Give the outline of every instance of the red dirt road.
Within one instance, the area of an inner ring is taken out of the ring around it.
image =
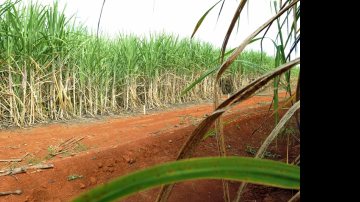
[[[0,201],[69,201],[79,194],[95,186],[127,173],[163,162],[174,160],[180,148],[197,124],[207,114],[211,113],[212,104],[204,104],[174,110],[133,117],[111,119],[107,118],[89,123],[53,124],[26,129],[0,130],[0,160],[15,158],[19,158],[29,153],[20,163],[0,162],[0,170],[17,167],[31,163],[45,162],[54,164],[54,168],[38,171],[30,170],[26,173],[18,174],[11,176],[0,176],[0,192],[22,190],[22,195],[0,196]],[[228,155],[252,156],[245,151],[247,146],[258,147],[272,128],[273,122],[272,118],[266,120],[263,128],[251,136],[252,132],[266,119],[271,97],[261,96],[256,96],[243,102],[226,115],[225,138],[228,149]],[[199,180],[176,184],[169,201],[222,201],[221,182],[214,180]],[[287,190],[251,185],[244,196],[245,201],[287,201],[294,192]],[[46,160],[50,148],[72,137],[78,138],[85,137],[81,142],[82,149],[71,155],[58,155]],[[213,156],[217,154],[215,141],[214,137],[209,137],[197,148],[195,156]],[[159,188],[154,188],[123,199],[122,201],[154,201]],[[294,159],[299,152],[299,145],[293,142],[289,149],[289,160]],[[286,147],[279,145],[275,151],[273,146],[270,150],[279,154],[284,162],[286,158]],[[232,197],[239,183],[230,183]],[[82,175],[82,178],[69,181],[68,176]]]

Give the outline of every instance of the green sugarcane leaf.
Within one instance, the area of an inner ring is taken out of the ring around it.
[[[203,21],[211,10],[219,3],[223,0],[220,0],[204,13],[202,17],[201,17],[197,23],[191,36],[192,39],[193,37],[197,31],[198,29],[201,25]]]
[[[300,167],[270,160],[249,158],[247,157],[208,157],[206,158],[195,158],[166,163],[131,173],[99,186],[83,194],[74,200],[74,202],[87,201],[112,201],[146,189],[165,184],[169,184],[188,180],[201,179],[226,179],[239,181],[288,189],[300,189]]]

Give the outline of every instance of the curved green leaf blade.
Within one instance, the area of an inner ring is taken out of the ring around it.
[[[211,69],[210,69],[203,74],[193,82],[181,92],[180,96],[183,96],[188,92],[196,85],[206,78],[206,77],[215,72],[219,69],[219,67],[215,67]]]
[[[131,194],[160,185],[195,179],[227,179],[277,187],[289,189],[300,189],[300,167],[270,160],[258,159],[243,157],[228,157],[224,158],[218,157],[208,157],[206,158],[195,158],[172,162],[159,165],[139,171],[130,174],[119,178],[113,181],[97,187],[75,199],[74,202],[87,201],[112,201]]]
[[[197,23],[191,36],[192,39],[198,29],[201,25],[203,21],[207,15],[216,5],[222,1],[224,0],[220,0],[215,4],[214,4],[211,8],[207,10],[199,20]]]

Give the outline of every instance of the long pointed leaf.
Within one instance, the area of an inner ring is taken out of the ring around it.
[[[288,10],[298,2],[300,1],[298,0],[294,0],[294,1],[280,11],[274,16],[261,26],[254,32],[245,39],[241,45],[236,48],[236,49],[232,54],[221,66],[217,75],[216,80],[218,81],[223,73],[233,62],[245,48],[253,38],[263,30],[270,24],[285,12]]]
[[[163,184],[167,184],[189,180],[200,179],[226,179],[240,181],[289,189],[300,189],[300,167],[270,160],[247,158],[249,157],[228,157],[224,158],[216,157],[197,158],[167,163],[159,165],[146,169],[132,173],[100,186],[82,195],[73,201],[78,202],[84,201],[88,202],[95,201],[111,201],[144,190]]]
[[[241,2],[239,4],[238,8],[237,8],[235,13],[233,17],[230,25],[225,36],[222,46],[221,51],[221,61],[223,61],[224,57],[224,55],[228,41],[230,37],[234,27],[245,5],[247,1],[248,0],[241,0]]]
[[[220,17],[220,15],[221,13],[226,0],[223,0],[223,2],[221,6],[218,14],[217,21],[217,23]]]
[[[279,75],[287,71],[295,65],[299,63],[300,63],[300,59],[298,58],[294,60],[284,64],[277,68],[271,72],[268,73],[257,79],[248,85],[243,88],[226,100],[221,103],[217,109],[222,109],[230,105],[236,104],[237,103],[249,97],[259,89],[263,86],[267,84],[270,80]]]
[[[203,74],[198,78],[182,91],[180,96],[183,96],[184,95],[189,91],[196,85],[199,83],[208,76],[213,73],[217,71],[219,67],[215,67],[211,69],[210,69]]]
[[[197,23],[191,36],[192,39],[193,37],[194,36],[198,29],[201,25],[203,21],[211,10],[219,3],[224,0],[220,0],[215,4],[211,7],[211,8],[207,10],[199,20]]]

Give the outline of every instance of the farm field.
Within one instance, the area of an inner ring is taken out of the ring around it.
[[[18,158],[28,154],[21,162],[0,162],[0,171],[10,167],[18,167],[30,164],[43,163],[41,164],[52,163],[54,168],[34,171],[30,170],[26,173],[0,177],[0,191],[22,189],[22,195],[12,195],[0,197],[0,201],[67,201],[88,189],[116,177],[138,169],[173,160],[181,146],[194,128],[199,119],[211,111],[211,104],[200,105],[183,107],[173,110],[144,115],[121,118],[97,120],[91,123],[72,123],[54,124],[26,129],[16,129],[0,132],[0,159]],[[227,121],[225,136],[227,148],[230,155],[252,156],[251,149],[259,146],[273,126],[273,119],[267,119],[265,126],[252,136],[252,132],[269,116],[268,112],[271,96],[254,96],[241,104],[224,116]],[[186,200],[195,201],[222,201],[221,186],[220,180],[199,180],[177,184],[169,201],[182,201]],[[250,185],[244,196],[247,200],[268,201],[286,201],[293,195],[292,191],[253,185]],[[214,137],[209,137],[198,147],[196,156],[205,156],[216,155],[216,143]],[[71,138],[77,139],[84,138],[76,144],[77,148],[71,149],[64,153],[49,157],[52,150],[48,150]],[[158,187],[129,197],[122,201],[153,201],[156,197]],[[283,140],[279,139],[279,147],[275,148],[274,144],[269,151],[280,156],[270,157],[279,160],[286,161],[286,147],[280,145]],[[299,143],[293,142],[289,147],[289,161],[293,161],[299,151]],[[232,195],[239,183],[231,183]],[[83,176],[80,178],[69,181],[70,176]]]
[[[129,111],[135,111],[142,108],[153,109],[173,104],[211,99],[212,95],[214,78],[209,76],[183,96],[182,91],[202,75],[215,67],[219,62],[219,49],[208,43],[178,37],[174,35],[162,33],[150,33],[148,37],[140,37],[120,34],[115,39],[104,36],[97,37],[85,27],[60,12],[56,3],[53,7],[45,7],[35,4],[25,7],[4,4],[3,8],[7,8],[0,20],[0,31],[1,35],[0,54],[1,61],[0,72],[0,127],[15,126],[23,127],[54,120],[74,119],[99,115],[117,114]],[[221,88],[224,94],[233,93],[242,86],[247,84],[263,73],[273,68],[272,57],[260,52],[248,51],[238,58],[229,71],[222,80]]]
[[[41,201],[129,201],[133,202],[200,201],[242,201],[300,201],[300,59],[299,55],[300,31],[300,0],[271,2],[272,16],[240,43],[230,49],[228,44],[231,33],[241,29],[240,14],[248,2],[244,0],[240,2],[220,46],[193,37],[210,11],[221,5],[218,15],[218,20],[226,0],[219,0],[199,18],[190,37],[184,37],[175,33],[153,32],[143,35],[125,32],[110,36],[99,31],[101,13],[96,32],[82,23],[76,15],[69,17],[57,1],[47,5],[21,0],[7,0],[0,3],[0,201],[30,202]],[[263,42],[270,43],[274,52],[270,54],[263,51]],[[252,43],[261,45],[261,52],[246,47]],[[106,3],[102,0],[101,14]]]

